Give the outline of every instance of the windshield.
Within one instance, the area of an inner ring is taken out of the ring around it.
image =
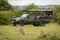
[[[20,17],[23,18],[24,18],[28,16],[28,14],[24,14]]]

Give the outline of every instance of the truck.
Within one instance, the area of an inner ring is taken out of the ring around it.
[[[38,10],[24,10],[25,13],[25,11],[30,12],[44,12],[43,15],[37,14],[30,15],[28,14],[24,14],[20,17],[16,18],[12,18],[12,23],[15,27],[17,24],[21,24],[26,25],[31,24],[35,26],[45,26],[45,24],[50,23],[48,22],[52,22],[51,21],[53,14],[51,10],[42,10],[44,11]]]

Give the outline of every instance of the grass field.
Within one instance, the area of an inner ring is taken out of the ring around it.
[[[32,25],[25,25],[23,28],[25,32],[25,35],[20,35],[19,30],[18,32],[18,27],[16,26],[17,27],[10,25],[4,25],[0,26],[0,40],[37,40],[42,30],[44,33],[51,33],[55,32],[59,38],[60,36],[60,26],[55,23],[50,23],[48,24],[44,25],[46,26],[39,27],[35,27]]]

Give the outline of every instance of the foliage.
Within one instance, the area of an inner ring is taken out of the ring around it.
[[[22,10],[21,10],[17,8],[19,7],[15,6],[11,8],[13,9],[11,10],[13,13],[15,17],[20,17],[22,13]]]
[[[60,11],[57,16],[57,23],[60,24]]]
[[[9,10],[13,7],[5,0],[0,0],[0,10],[5,11],[5,10]]]
[[[38,40],[60,40],[59,36],[58,38],[56,34],[57,33],[50,33],[46,34],[43,32],[39,33],[41,34],[38,38]]]
[[[33,3],[25,6],[24,7],[23,9],[26,10],[34,9],[38,9],[38,6]],[[35,13],[33,12],[29,12],[30,13],[27,13],[31,15]]]
[[[37,8],[37,4],[36,6],[33,2],[32,4],[30,4],[24,7],[25,10],[32,9],[36,9]]]
[[[0,25],[5,25],[6,23],[6,25],[11,23],[11,19],[13,16],[12,17],[13,13],[10,11],[0,11]]]
[[[5,26],[1,25],[0,26],[0,40],[38,40],[38,36],[40,36],[41,30],[45,33],[47,33],[47,34],[52,32],[56,32],[58,37],[60,38],[60,25],[58,25],[54,23],[50,23],[50,24],[45,25],[47,26],[41,27],[35,27],[31,25],[26,25],[23,27],[22,28],[24,29],[25,35],[20,35],[20,33],[18,29],[20,27],[15,26],[17,27],[10,25],[3,25]],[[59,33],[58,34],[58,32],[59,32]],[[53,37],[52,36],[52,38],[53,38]]]
[[[53,13],[54,17],[54,21],[58,23],[59,25],[60,23],[60,6],[57,6],[53,9],[54,13],[53,11],[54,15]]]

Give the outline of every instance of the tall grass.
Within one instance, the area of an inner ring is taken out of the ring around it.
[[[45,35],[46,34],[46,35],[49,35],[50,37],[49,38],[51,38],[52,37],[53,38],[53,36],[50,36],[53,35],[55,32],[58,39],[60,37],[60,26],[54,23],[50,23],[45,25],[45,26],[42,27],[40,25],[39,27],[35,27],[33,25],[26,25],[23,28],[25,32],[25,35],[20,35],[20,33],[19,34],[18,27],[17,26],[7,25],[4,26],[2,25],[0,26],[0,40],[38,40],[38,39],[40,40],[39,36],[40,37],[40,34],[42,33],[42,35]],[[48,37],[45,37],[48,38]],[[42,31],[44,31],[42,32]],[[52,34],[50,35],[50,34]]]

